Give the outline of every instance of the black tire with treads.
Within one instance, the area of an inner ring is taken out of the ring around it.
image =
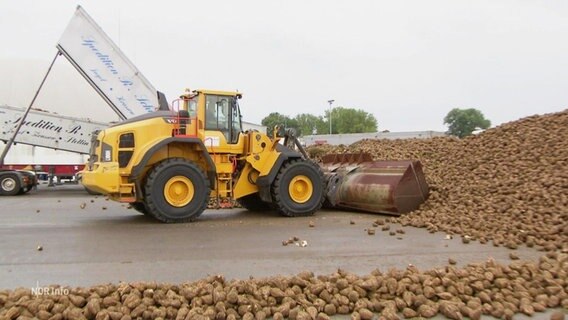
[[[169,223],[188,222],[195,220],[204,211],[207,206],[211,190],[209,181],[201,168],[193,162],[182,158],[171,158],[158,163],[148,174],[144,189],[146,207],[150,215],[163,222]],[[189,203],[181,207],[174,206],[168,202],[164,194],[164,189],[168,181],[172,178],[178,176],[185,177],[190,180],[193,185],[193,195]]]
[[[141,200],[143,201],[129,203],[133,209],[144,215],[148,217],[153,217],[149,212],[144,200]],[[141,184],[139,193],[140,192],[143,196],[145,194],[145,190],[144,192],[145,186],[144,181],[143,181],[139,184]]]
[[[0,194],[3,195],[8,195],[10,196],[18,194],[21,190],[22,186],[21,187],[20,178],[16,175],[18,174],[6,174],[0,176]]]
[[[283,215],[288,217],[307,216],[312,215],[321,208],[324,200],[324,180],[322,171],[316,164],[308,160],[297,159],[285,163],[279,171],[272,185],[272,192],[273,204],[278,212]],[[296,176],[304,176],[308,178],[312,185],[313,191],[309,199],[303,203],[295,202],[290,195],[289,190],[289,185]]]

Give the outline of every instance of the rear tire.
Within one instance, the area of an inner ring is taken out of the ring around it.
[[[172,158],[161,162],[150,171],[144,188],[146,208],[151,215],[160,221],[168,223],[189,222],[194,220],[204,211],[207,206],[211,190],[209,181],[204,173],[199,166],[192,162],[181,158]]]
[[[291,217],[304,216],[308,216],[312,215],[321,208],[324,198],[323,174],[320,168],[312,162],[307,160],[294,160],[285,164],[280,170],[272,185],[272,193],[273,203],[280,214]]]
[[[1,195],[5,195],[12,196],[18,194],[21,190],[22,188],[19,177],[15,174],[5,174],[7,175],[3,175],[0,179],[0,193]]]
[[[261,211],[267,211],[271,210],[270,204],[267,203],[262,201],[258,193],[253,193],[255,194],[248,195],[241,198],[237,199],[237,202],[244,208],[250,211],[258,212]]]

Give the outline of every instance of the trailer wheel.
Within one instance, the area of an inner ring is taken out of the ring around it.
[[[323,174],[317,165],[310,161],[302,160],[294,160],[285,164],[280,170],[272,185],[272,195],[275,207],[282,215],[291,217],[300,216],[308,216],[313,214],[320,209],[324,200]]]
[[[270,204],[267,203],[262,201],[258,193],[253,193],[255,194],[248,195],[238,199],[237,198],[237,202],[244,208],[250,211],[256,211],[254,212],[262,211],[266,211],[271,210]]]
[[[19,193],[22,187],[20,181],[20,180],[17,175],[13,174],[5,174],[7,175],[3,175],[0,179],[0,194],[5,195],[11,195],[9,196],[15,195]]]
[[[172,158],[161,162],[150,171],[144,188],[146,207],[151,215],[160,221],[168,223],[187,222],[195,220],[205,209],[208,203],[210,192],[209,180],[199,166],[192,162],[181,158]]]

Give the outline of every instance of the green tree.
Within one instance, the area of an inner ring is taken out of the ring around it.
[[[321,122],[318,122],[316,126],[316,135],[327,134],[329,133],[329,122],[324,119],[324,118],[320,116],[319,118],[321,118]]]
[[[481,111],[473,108],[465,109],[454,108],[448,113],[444,119],[444,124],[448,126],[448,133],[462,138],[466,136],[471,135],[475,130],[482,129],[486,129],[491,126],[491,122],[485,118]]]
[[[326,123],[321,116],[317,116],[310,114],[305,113],[299,114],[294,118],[298,126],[298,135],[304,135],[321,134],[326,132],[324,130],[326,126]]]
[[[296,120],[289,117],[290,116],[283,115],[277,112],[274,112],[269,114],[269,115],[262,119],[261,124],[267,127],[267,132],[269,136],[272,136],[274,127],[277,125],[282,125],[286,128],[293,128],[298,131],[299,129],[298,124]]]
[[[355,133],[360,133],[377,132],[378,126],[377,121],[373,114],[372,114],[360,109],[337,107],[332,109],[332,134]],[[326,111],[325,119],[329,119],[329,115],[329,111]],[[329,120],[327,122],[328,130],[324,133],[329,133]]]
[[[322,134],[329,134],[329,112],[327,109],[324,116],[317,116],[305,113],[299,114],[293,118],[276,112],[271,113],[261,120],[262,125],[266,126],[268,135],[272,135],[273,129],[275,125],[283,125],[287,128],[294,128],[299,136],[303,135]],[[333,109],[332,114],[332,128],[334,134],[351,133],[358,133],[377,132],[378,125],[374,115],[363,110],[350,108],[338,107]]]

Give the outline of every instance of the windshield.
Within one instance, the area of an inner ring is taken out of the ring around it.
[[[221,131],[229,143],[237,143],[239,135],[241,131],[241,116],[236,97],[223,95],[207,95],[205,100],[206,104],[205,108],[206,112],[205,118],[206,122],[205,128],[208,130],[216,130]]]
[[[206,95],[206,129],[211,130],[227,130],[229,127],[229,101],[230,97],[217,95]]]

